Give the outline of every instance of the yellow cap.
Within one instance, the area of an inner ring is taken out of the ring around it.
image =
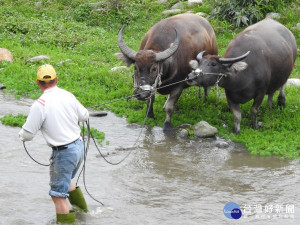
[[[43,65],[38,68],[37,75],[37,79],[41,81],[47,81],[52,80],[56,78],[56,74],[55,70],[52,65],[48,64],[44,64],[46,65]]]

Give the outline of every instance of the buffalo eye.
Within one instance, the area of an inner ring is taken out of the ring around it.
[[[153,65],[150,70],[150,73],[154,75],[156,75],[156,74],[158,70],[158,69],[157,65]]]

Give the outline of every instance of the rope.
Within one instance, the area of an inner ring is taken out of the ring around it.
[[[87,126],[87,132],[88,130],[87,137],[87,144],[85,144],[84,137],[84,122],[83,124],[83,128],[82,137],[84,145],[84,160],[82,169],[79,175],[78,176],[76,183],[76,187],[77,185],[77,184],[82,172],[83,172],[83,181],[84,187],[88,195],[95,201],[99,203],[103,206],[105,205],[100,201],[93,197],[89,192],[87,188],[85,176],[86,166],[87,155],[90,143],[90,135],[91,135],[90,131],[90,127],[89,120],[86,122]]]
[[[86,108],[93,108],[108,104],[109,104],[119,101],[132,98],[137,96],[141,94],[137,94],[135,95],[128,96],[121,98],[117,99],[107,102],[96,105],[90,106]],[[180,83],[195,79],[198,75],[195,78],[191,79],[192,78],[182,80],[177,82],[176,82],[166,85],[156,88],[152,88],[156,90],[157,90],[167,87]],[[149,91],[145,91],[143,92],[147,92]]]
[[[50,166],[50,164],[44,164],[39,162],[32,157],[29,153],[25,145],[25,141],[23,141],[23,145],[26,152],[31,159],[38,164],[42,166]]]
[[[104,160],[108,163],[112,165],[117,165],[123,162],[131,153],[133,149],[133,148],[138,142],[141,136],[143,130],[145,126],[147,117],[150,109],[150,107],[148,107],[143,123],[142,128],[141,126],[141,130],[137,138],[132,147],[132,148],[126,156],[118,162],[115,163],[108,160],[106,158],[100,150],[98,145],[95,140],[95,139],[92,134],[91,132],[90,135],[91,135],[95,145],[99,153]],[[150,103],[149,103],[151,106],[151,96],[150,99]]]
[[[95,201],[99,203],[103,206],[104,206],[104,204],[91,195],[88,190],[86,185],[85,174],[85,168],[87,156],[87,153],[89,148],[90,140],[90,136],[91,136],[98,151],[102,158],[108,163],[112,165],[117,165],[123,162],[132,152],[133,148],[129,151],[129,152],[123,159],[116,163],[111,162],[106,159],[106,158],[100,150],[98,145],[95,140],[95,139],[90,131],[90,126],[89,119],[86,123],[87,125],[88,135],[87,133],[88,139],[87,144],[85,147],[84,134],[84,124],[83,127],[83,140],[85,148],[84,163],[81,171],[77,179],[76,185],[77,187],[77,184],[82,172],[83,172],[83,181],[85,189],[88,195]],[[149,108],[148,108],[144,121],[142,128],[133,146],[134,147],[137,143],[140,138],[140,137],[145,126],[146,120],[147,117],[149,112]],[[151,105],[151,102],[150,103]]]

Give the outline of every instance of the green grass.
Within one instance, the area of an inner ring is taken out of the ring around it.
[[[18,116],[11,115],[13,114],[10,114],[6,115],[4,117],[0,118],[0,120],[3,125],[7,125],[16,127],[20,127],[25,123],[27,116],[20,114],[16,115]]]
[[[13,1],[3,0],[0,3],[0,47],[9,49],[14,54],[14,63],[0,62],[0,82],[7,87],[6,92],[13,94],[16,98],[25,97],[36,99],[41,93],[35,82],[37,67],[42,64],[49,63],[55,67],[59,78],[59,86],[70,91],[87,107],[102,104],[98,109],[105,109],[127,118],[128,122],[143,123],[146,110],[146,104],[135,99],[124,100],[110,104],[103,104],[117,99],[132,95],[133,88],[131,76],[133,72],[133,67],[112,72],[111,67],[125,65],[114,57],[114,53],[119,52],[117,41],[117,35],[120,28],[125,24],[124,37],[127,44],[134,50],[138,50],[142,37],[151,26],[166,16],[161,13],[177,1],[171,1],[166,5],[156,5],[151,1],[134,0],[136,1],[122,0],[107,1],[100,12],[93,8],[89,7],[87,1],[79,0],[70,1],[64,0],[49,1],[43,0],[41,6],[36,6],[34,1],[24,0]],[[291,159],[300,158],[299,120],[300,116],[299,87],[286,87],[286,109],[281,109],[276,106],[274,97],[274,110],[269,110],[264,100],[259,112],[258,120],[262,122],[262,127],[257,130],[251,129],[250,110],[252,101],[241,106],[242,113],[241,132],[238,136],[233,134],[233,116],[228,107],[224,97],[217,97],[213,87],[207,102],[197,99],[197,87],[185,89],[177,104],[172,120],[174,126],[186,123],[194,124],[200,121],[205,120],[218,128],[220,136],[231,139],[244,145],[252,154],[264,156],[274,155],[283,158]],[[243,28],[236,29],[233,25],[226,21],[210,20],[216,33],[219,49],[219,55],[223,56],[229,43]],[[300,32],[296,25],[300,20],[299,0],[283,9],[280,22],[287,26],[295,35],[298,47],[300,45]],[[157,125],[162,127],[165,117],[163,106],[167,96],[157,95],[154,105],[155,119],[147,119],[147,125],[152,126]],[[209,13],[212,7],[207,0],[203,5],[189,9],[185,1],[185,9],[195,12],[202,11]],[[28,59],[38,55],[48,55],[51,59],[33,63],[25,63]],[[291,78],[300,78],[300,61],[298,56]],[[224,93],[223,89],[219,89],[220,94]]]

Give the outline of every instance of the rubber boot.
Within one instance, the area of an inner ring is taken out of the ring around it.
[[[69,200],[72,206],[83,212],[87,213],[88,211],[86,202],[82,192],[80,188],[81,187],[76,187],[76,189],[70,192],[69,193]]]
[[[70,210],[68,214],[56,214],[57,219],[57,223],[74,223],[75,221],[76,216],[76,212],[72,210]]]

